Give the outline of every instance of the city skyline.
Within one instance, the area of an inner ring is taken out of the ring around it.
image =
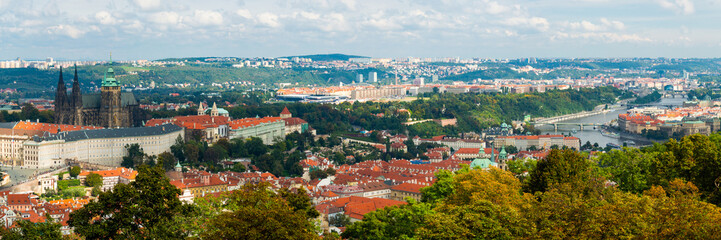
[[[523,0],[509,1],[383,1],[325,1],[210,1],[122,0],[114,1],[24,1],[0,0],[0,59],[41,59],[52,57],[57,59],[92,60],[106,59],[110,51],[117,60],[212,56],[257,57],[275,57],[314,54],[340,53],[383,58],[407,57],[514,58],[532,57],[558,58],[670,57],[674,58],[713,57],[721,50],[721,29],[714,28],[721,1],[680,0],[616,1],[612,0],[538,1]]]

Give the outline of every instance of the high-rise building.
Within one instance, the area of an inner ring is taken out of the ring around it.
[[[357,83],[362,83],[363,81],[363,76],[362,74],[358,74],[356,80]]]
[[[433,75],[432,78],[432,82],[437,82],[438,80],[438,76],[437,75]]]
[[[369,75],[368,79],[370,83],[371,82],[375,82],[373,83],[377,82],[377,72],[370,72]]]

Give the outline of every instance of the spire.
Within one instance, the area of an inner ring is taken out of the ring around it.
[[[205,115],[205,109],[203,107],[203,102],[201,102],[203,101],[199,102],[199,106],[197,111],[197,115]]]
[[[56,116],[60,116],[58,114],[64,107],[67,103],[67,90],[64,81],[63,76],[62,65],[60,68],[60,74],[57,87],[55,99],[55,103],[56,112],[55,110]]]
[[[211,110],[211,116],[218,116],[219,114],[217,106],[215,102],[214,103]]]
[[[78,76],[77,69],[77,65],[75,65],[74,68],[75,73],[74,77],[72,93],[72,98],[73,106],[77,108],[82,106],[82,98],[81,89],[80,89]]]

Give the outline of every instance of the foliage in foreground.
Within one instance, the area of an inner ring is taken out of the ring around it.
[[[494,168],[486,170],[471,170],[466,168],[454,173],[443,171],[437,174],[438,182],[422,190],[424,202],[386,208],[367,214],[362,221],[350,225],[342,236],[353,239],[383,239],[394,238],[417,239],[445,239],[449,238],[472,239],[606,239],[630,238],[651,239],[679,238],[684,239],[709,239],[718,238],[721,228],[717,223],[721,218],[721,209],[711,204],[699,200],[699,193],[694,184],[679,179],[673,180],[666,186],[653,186],[640,194],[622,191],[610,185],[596,167],[585,156],[570,150],[553,150],[547,159],[541,160],[524,183],[515,178],[512,173]]]

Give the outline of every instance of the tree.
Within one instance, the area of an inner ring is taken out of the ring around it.
[[[28,103],[25,103],[21,109],[21,113],[20,114],[23,119],[28,120],[35,120],[40,118],[40,113],[37,108],[35,108],[32,104]]]
[[[255,156],[259,156],[264,154],[268,152],[268,148],[263,142],[260,138],[253,137],[249,140],[245,142],[245,146],[248,150],[248,154]]]
[[[70,169],[69,173],[72,178],[76,178],[81,172],[82,169],[78,166],[74,166]]]
[[[311,180],[319,179],[323,179],[328,177],[328,173],[325,171],[318,169],[314,169],[309,172]]]
[[[397,206],[388,207],[365,214],[362,221],[356,222],[348,226],[342,234],[342,238],[355,239],[412,239],[416,234],[416,230],[425,224],[428,218],[430,218],[434,212],[431,204],[425,203],[417,203],[412,200],[409,204]]]
[[[200,149],[199,148],[195,142],[186,142],[186,143],[183,150],[185,158],[188,162],[195,163],[199,160],[200,153]]]
[[[139,144],[135,143],[133,144],[129,144],[125,146],[128,155],[123,157],[123,162],[122,160],[121,166],[128,168],[134,168],[139,165],[143,163],[146,156]]]
[[[347,226],[351,223],[351,219],[347,216],[344,214],[337,214],[329,218],[329,224],[333,226],[339,227],[343,227]]]
[[[44,222],[34,223],[30,221],[26,220],[20,220],[15,223],[17,228],[7,229],[4,226],[0,228],[0,236],[3,240],[7,239],[10,240],[15,240],[34,239],[38,240],[45,239],[62,239],[63,237],[61,231],[60,232],[61,225],[55,221],[48,215],[46,215],[46,221]]]
[[[91,187],[102,186],[103,184],[103,178],[101,175],[92,172],[88,174],[85,180],[85,184],[87,187]]]
[[[623,148],[623,150],[613,150],[604,154],[599,155],[598,160],[598,164],[602,171],[608,174],[610,179],[618,184],[618,188],[626,192],[641,193],[647,190],[651,187],[650,177],[650,166],[653,159],[647,154],[642,153],[639,149],[633,148]]]
[[[179,189],[170,184],[161,166],[151,167],[142,164],[138,170],[138,174],[135,181],[128,184],[118,184],[111,190],[100,194],[97,201],[91,202],[83,207],[71,213],[68,222],[75,232],[87,239],[177,239],[186,237],[184,230],[171,223],[173,219],[190,211],[192,206],[182,204],[177,196],[181,193]]]
[[[521,158],[507,161],[508,170],[513,173],[518,177],[524,173],[532,171],[536,167],[537,161],[533,159],[519,159]]]
[[[169,171],[173,170],[177,162],[177,160],[173,154],[169,152],[166,151],[158,155],[158,161],[165,171]]]
[[[312,208],[308,197],[304,202],[295,204],[283,197],[283,193],[277,194],[269,190],[269,183],[261,183],[256,185],[247,183],[241,190],[234,191],[227,195],[227,199],[223,206],[226,210],[211,218],[206,227],[200,234],[201,239],[318,239],[319,237],[309,219],[307,208],[298,206],[305,206]]]
[[[570,184],[575,188],[585,186],[590,176],[590,162],[576,151],[566,149],[562,150],[555,149],[550,151],[549,155],[544,159],[539,160],[536,165],[536,168],[531,171],[529,175],[529,180],[524,187],[524,192],[534,193],[539,191],[544,192],[557,184],[565,183]]]
[[[176,139],[175,143],[171,146],[171,152],[174,156],[177,161],[183,162],[185,161],[184,146],[185,142],[184,144],[183,138],[179,135]]]

